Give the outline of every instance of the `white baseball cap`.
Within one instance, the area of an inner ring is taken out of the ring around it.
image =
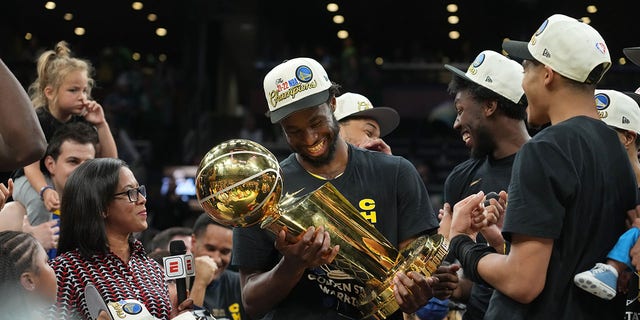
[[[638,133],[640,134],[640,95],[629,92],[621,92],[613,90],[595,90],[595,103],[601,118],[607,125],[617,128]]]
[[[532,37],[529,42],[508,40],[503,43],[502,47],[509,55],[519,59],[535,60],[550,67],[555,71],[568,78],[583,83],[598,83],[604,74],[611,66],[611,60],[608,49],[601,35],[591,26],[573,18],[558,13],[545,20]],[[599,64],[604,67],[601,73],[589,76]]]
[[[625,48],[624,47],[623,52],[627,58],[637,65],[640,66],[640,47],[628,47],[630,48]]]
[[[400,119],[399,115],[396,110],[388,107],[376,107],[374,108],[369,99],[362,95],[355,93],[351,93],[347,92],[336,98],[336,107],[334,114],[338,121],[351,117],[364,117],[373,119],[377,122],[380,128],[380,138],[390,133],[398,126]]]
[[[494,92],[515,103],[519,103],[524,95],[524,91],[522,87],[523,73],[523,67],[518,63],[509,59],[503,55],[494,51],[486,50],[479,54],[468,68],[466,73],[450,65],[445,64],[445,68],[453,72],[458,76],[466,80],[473,82]]]
[[[321,104],[325,102],[329,99],[329,89],[332,84],[325,70],[320,63],[315,60],[310,58],[301,57],[285,61],[272,69],[265,77],[263,83],[265,95],[268,105],[269,110],[268,114],[273,124],[278,122],[292,113],[309,107],[313,107]]]

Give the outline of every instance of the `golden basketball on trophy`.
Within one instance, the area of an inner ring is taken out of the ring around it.
[[[295,237],[305,232],[309,227],[324,226],[330,235],[332,243],[341,247],[333,263],[337,268],[361,281],[369,290],[359,298],[359,310],[363,318],[372,317],[385,319],[399,309],[393,293],[393,277],[398,272],[416,271],[426,276],[432,275],[447,254],[447,244],[441,235],[419,237],[406,248],[400,252],[371,224],[361,216],[357,209],[329,182],[305,195],[293,194],[282,196],[283,182],[282,174],[277,158],[265,147],[253,141],[242,139],[232,139],[213,147],[202,159],[196,177],[196,192],[199,203],[211,218],[221,224],[236,227],[247,227],[255,224],[276,234],[285,227],[290,235]]]

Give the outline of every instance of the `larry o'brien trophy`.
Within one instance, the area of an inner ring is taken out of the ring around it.
[[[302,196],[286,195],[281,199],[283,184],[281,171],[277,158],[263,146],[250,140],[234,139],[222,143],[212,148],[201,161],[196,177],[196,192],[199,203],[212,219],[222,224],[237,227],[247,227],[259,223],[261,227],[277,234],[285,226],[291,236],[298,236],[312,226],[324,226],[329,233],[333,245],[340,245],[339,253],[333,263],[339,269],[362,282],[367,289],[358,299],[359,309],[363,318],[373,316],[378,319],[384,319],[399,309],[393,293],[393,277],[399,271],[416,271],[426,276],[433,274],[447,253],[447,244],[442,236],[420,237],[400,252],[371,224],[361,216],[357,209],[329,182],[314,191]]]

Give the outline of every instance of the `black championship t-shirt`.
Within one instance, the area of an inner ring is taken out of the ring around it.
[[[516,154],[500,159],[492,159],[488,156],[480,159],[472,158],[456,166],[448,176],[445,182],[444,195],[444,201],[449,203],[451,206],[470,195],[484,190],[485,194],[490,192],[494,192],[498,193],[503,190],[507,192],[511,176],[511,170]],[[473,283],[468,301],[464,301],[467,307],[466,311],[462,317],[466,320],[482,320],[492,294],[493,289],[481,284]],[[477,241],[486,243],[480,234]]]
[[[503,234],[508,241],[513,233],[554,240],[544,288],[538,297],[526,308],[495,290],[487,314],[487,319],[505,319],[505,313],[514,318],[513,310],[522,310],[517,318],[534,319],[619,319],[624,312],[624,296],[620,295],[611,301],[601,299],[577,287],[573,282],[574,275],[592,267],[598,262],[605,262],[607,254],[625,230],[626,210],[635,207],[637,185],[626,154],[615,132],[599,120],[581,116],[575,117],[544,129],[523,146],[516,156],[509,191],[509,203],[503,228]]]
[[[349,146],[349,161],[345,171],[341,176],[330,181],[359,212],[367,220],[396,248],[401,241],[426,233],[434,233],[438,226],[438,221],[430,202],[428,194],[423,182],[413,165],[402,157],[386,155]],[[265,319],[346,319],[359,317],[357,306],[358,297],[367,290],[363,284],[331,264],[307,270],[292,292]],[[274,235],[255,226],[248,228],[235,228],[234,233],[233,264],[241,268],[248,268],[268,271],[276,265],[281,257],[279,253],[274,247]],[[300,190],[299,196],[312,192],[327,182],[311,175],[303,169],[292,154],[281,163],[284,176],[284,192],[292,193]],[[397,312],[388,319],[402,319],[402,312]]]
[[[241,291],[240,278],[238,273],[227,269],[221,274],[219,278],[209,284],[206,290],[203,307],[210,312],[213,317],[217,320],[240,320],[247,319],[244,313],[241,297]]]

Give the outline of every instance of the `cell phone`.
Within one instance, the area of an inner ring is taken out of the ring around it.
[[[486,199],[483,204],[484,204],[485,207],[490,205],[490,199],[494,199],[499,200],[500,198],[499,194],[495,192],[490,192],[485,195],[485,199]]]

